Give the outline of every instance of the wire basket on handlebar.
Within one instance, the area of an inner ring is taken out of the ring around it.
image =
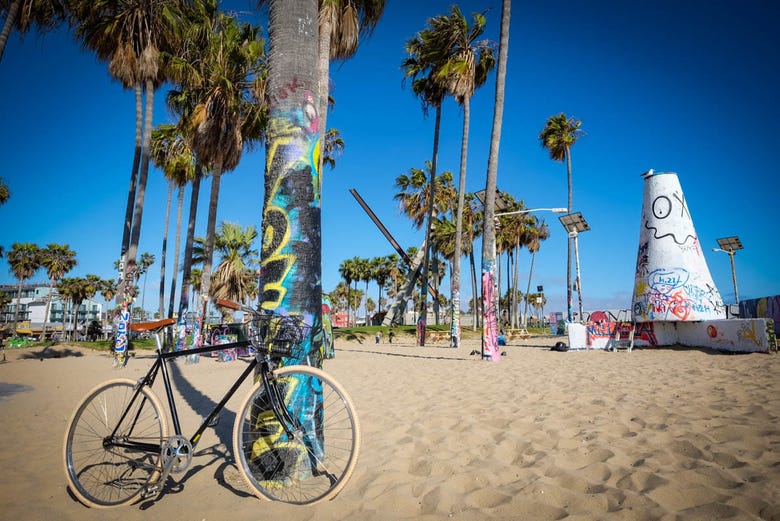
[[[311,326],[305,323],[301,317],[288,315],[266,314],[268,315],[255,315],[251,320],[249,330],[249,339],[255,349],[276,356],[290,357],[302,359],[309,355],[308,348],[302,345],[304,341],[308,336]]]

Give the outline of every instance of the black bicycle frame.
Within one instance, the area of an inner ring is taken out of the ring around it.
[[[105,443],[114,446],[160,453],[161,445],[129,441],[117,442],[116,437],[117,431],[131,409],[133,404],[140,394],[143,386],[151,388],[158,372],[162,371],[163,381],[175,434],[181,436],[181,428],[167,364],[168,360],[188,355],[208,353],[236,347],[243,347],[251,345],[251,342],[244,341],[226,344],[203,346],[203,347],[171,352],[161,352],[156,350],[156,360],[146,375],[138,381],[135,392],[131,400],[110,436],[106,438]],[[263,372],[268,372],[268,361],[259,362],[255,356],[242,373],[211,412],[203,421],[190,439],[193,449],[210,423],[219,413],[249,375],[259,363],[263,364]]]

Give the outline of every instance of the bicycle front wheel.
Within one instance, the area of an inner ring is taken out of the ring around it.
[[[269,378],[269,387],[260,380],[255,384],[239,409],[234,428],[234,453],[237,465],[254,494],[260,498],[295,504],[312,504],[335,497],[351,477],[358,459],[361,432],[356,411],[350,398],[342,386],[321,370],[307,366],[290,366],[277,369]]]
[[[81,502],[88,506],[101,508],[128,505],[138,500],[146,485],[159,477],[160,444],[168,434],[162,407],[158,398],[148,387],[142,387],[136,395],[136,382],[128,379],[116,379],[99,385],[89,392],[77,408],[70,421],[65,435],[64,450],[65,472],[72,491]]]

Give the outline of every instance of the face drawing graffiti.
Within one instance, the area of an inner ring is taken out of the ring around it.
[[[658,240],[669,236],[679,245],[683,245],[689,240],[696,240],[695,232],[683,193],[674,192],[668,195],[659,195],[653,201],[650,209],[652,215],[646,215],[645,228],[653,231],[653,237]]]

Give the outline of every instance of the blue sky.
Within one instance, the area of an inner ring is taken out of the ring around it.
[[[735,255],[740,299],[780,294],[777,224],[776,123],[780,121],[777,17],[776,2],[704,0],[640,2],[567,0],[560,2],[515,2],[513,6],[498,186],[531,208],[566,206],[566,165],[551,161],[536,139],[548,116],[562,112],[580,119],[586,134],[573,148],[574,210],[582,212],[592,228],[579,238],[584,309],[629,308],[637,253],[643,184],[640,174],[649,169],[677,172],[712,276],[726,303],[734,300],[729,258],[711,251],[719,237],[738,235],[746,248]],[[134,139],[134,95],[109,78],[106,68],[62,31],[43,36],[11,37],[0,67],[2,175],[13,195],[0,209],[0,243],[8,250],[13,242],[67,243],[76,251],[79,264],[68,276],[113,276],[113,263],[118,257]],[[420,245],[423,235],[402,215],[393,199],[395,177],[425,164],[432,151],[433,117],[424,118],[418,101],[402,83],[403,44],[434,15],[447,13],[451,2],[390,0],[381,23],[352,60],[330,67],[336,105],[327,122],[340,130],[347,146],[335,169],[323,171],[323,288],[329,292],[339,283],[339,263],[355,256],[368,258],[390,254],[394,251],[348,192],[351,187],[358,191],[404,248]],[[264,149],[247,152],[238,168],[222,178],[218,220],[261,225]],[[565,310],[566,235],[555,214],[541,213],[553,232],[537,255],[532,286],[544,285],[549,310]],[[155,310],[167,187],[159,170],[151,171],[139,251],[156,255],[146,286],[145,308]],[[473,97],[466,189],[473,192],[485,187],[495,74]],[[439,171],[459,171],[462,111],[450,101],[443,110]],[[486,38],[498,41],[500,0],[459,2],[464,14],[488,9]],[[205,234],[208,188],[201,195],[197,233]],[[155,123],[171,122],[160,92],[156,99]],[[4,259],[0,259],[0,283],[16,283]],[[524,251],[520,258],[523,289],[527,281],[530,256]],[[253,4],[245,0],[227,2],[232,10],[250,11]],[[468,282],[461,291],[465,302],[472,292]],[[45,281],[44,270],[34,280]]]

